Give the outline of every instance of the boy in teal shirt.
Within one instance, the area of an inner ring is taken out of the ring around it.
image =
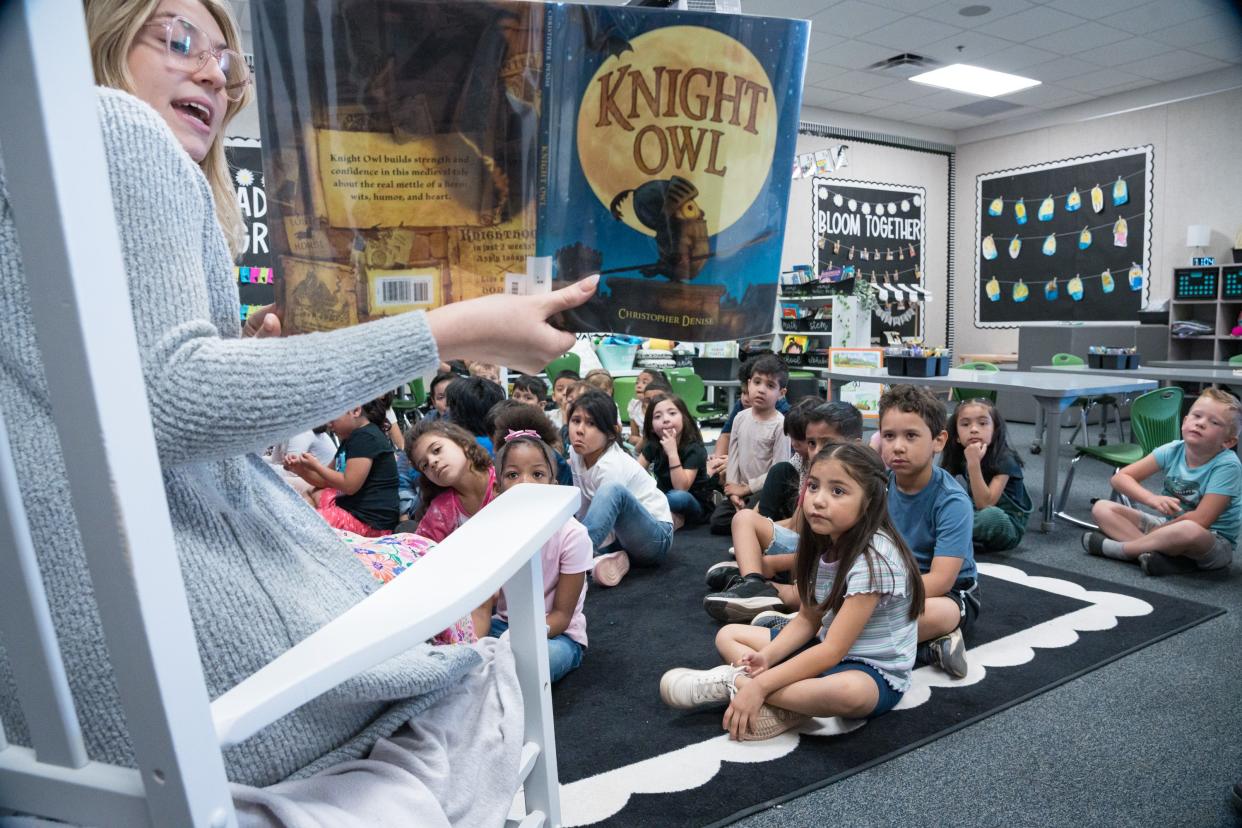
[[[1242,420],[1242,404],[1229,393],[1210,387],[1199,396],[1182,422],[1182,438],[1155,449],[1151,454],[1119,471],[1111,480],[1113,488],[1134,502],[1150,507],[1156,516],[1110,501],[1098,500],[1092,511],[1101,531],[1085,533],[1081,541],[1088,553],[1121,560],[1137,561],[1145,573],[1153,576],[1186,571],[1222,569],[1230,565],[1242,518],[1242,464],[1234,450]],[[1158,471],[1165,473],[1162,494],[1148,492],[1140,483]]]

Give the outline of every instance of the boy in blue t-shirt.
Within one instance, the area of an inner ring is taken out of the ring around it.
[[[1242,405],[1232,394],[1211,387],[1198,396],[1181,426],[1182,439],[1163,445],[1144,458],[1119,470],[1110,480],[1114,489],[1134,502],[1146,505],[1159,514],[1153,515],[1108,500],[1097,501],[1092,510],[1101,531],[1084,533],[1082,541],[1088,553],[1138,563],[1146,574],[1154,576],[1186,571],[1222,569],[1230,565],[1242,518],[1242,464],[1234,450],[1242,421]],[[1163,492],[1157,496],[1140,483],[1159,470],[1164,472]]]
[[[888,496],[890,518],[913,553],[922,574],[926,595],[924,610],[918,621],[918,662],[935,664],[957,678],[965,677],[968,671],[963,634],[971,625],[981,609],[972,541],[973,505],[963,488],[949,473],[935,465],[935,456],[945,447],[947,420],[943,403],[927,389],[908,385],[893,385],[880,397],[880,452],[890,470]]]

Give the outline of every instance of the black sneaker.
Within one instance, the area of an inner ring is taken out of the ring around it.
[[[1082,546],[1087,553],[1094,556],[1104,557],[1103,548],[1102,543],[1108,538],[1103,533],[1096,531],[1090,531],[1084,533],[1081,537],[1081,542]]]
[[[705,579],[707,587],[714,593],[728,589],[732,584],[734,580],[740,578],[739,564],[732,560],[715,563],[707,570]]]
[[[728,622],[748,622],[761,612],[781,607],[782,603],[775,587],[758,576],[752,575],[746,577],[733,586],[723,591],[708,595],[704,600],[704,607],[708,614],[717,620]]]
[[[762,627],[778,631],[782,629],[797,616],[797,612],[786,613],[775,610],[769,610],[757,614],[750,622],[751,625]]]
[[[1143,553],[1138,556],[1138,563],[1146,575],[1155,577],[1173,574],[1178,574],[1197,571],[1198,567],[1194,560],[1181,556],[1170,556],[1157,551],[1153,552]]]

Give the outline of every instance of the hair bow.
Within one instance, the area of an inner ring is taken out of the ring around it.
[[[528,429],[524,430],[508,430],[505,439],[506,443],[510,442],[515,439],[526,437],[538,440],[541,439],[535,430]]]

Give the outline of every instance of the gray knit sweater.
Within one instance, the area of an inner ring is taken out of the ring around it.
[[[206,180],[156,113],[136,98],[114,90],[99,90],[100,114],[140,353],[179,558],[209,695],[217,697],[378,587],[327,525],[253,451],[317,425],[437,364],[437,348],[421,312],[329,333],[268,340],[240,339],[236,278]],[[89,753],[96,760],[130,765],[134,763],[68,493],[65,466],[53,423],[4,173],[0,166],[0,406],[9,427],[22,493]],[[469,648],[419,647],[311,702],[224,754],[231,780],[259,787],[353,758],[448,691],[479,659]],[[7,658],[0,647],[0,715],[11,742],[29,745]]]

